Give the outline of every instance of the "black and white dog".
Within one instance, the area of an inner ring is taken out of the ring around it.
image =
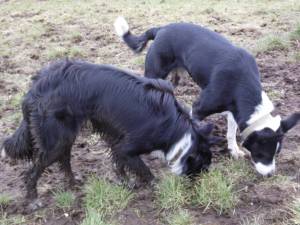
[[[283,121],[279,115],[274,117],[271,114],[274,108],[272,103],[266,94],[262,90],[258,68],[254,58],[245,50],[237,47],[215,32],[197,25],[186,23],[175,23],[160,27],[152,28],[148,30],[143,34],[139,36],[133,35],[130,31],[127,23],[123,17],[119,17],[115,22],[115,29],[117,33],[125,42],[130,48],[136,52],[141,52],[145,47],[149,40],[154,40],[147,53],[145,65],[145,77],[160,78],[165,79],[173,68],[183,68],[189,73],[192,78],[202,89],[201,97],[193,104],[193,115],[197,118],[201,120],[214,113],[228,112],[228,129],[227,134],[228,148],[235,159],[244,156],[244,152],[240,150],[236,141],[236,136],[237,128],[240,129],[243,142],[242,146],[246,148],[250,153],[256,169],[261,175],[271,175],[275,170],[275,155],[280,151],[283,135],[299,121],[300,117],[300,113],[295,113]]]
[[[35,78],[31,88],[22,101],[23,119],[20,126],[12,136],[4,141],[3,156],[7,155],[13,158],[32,160],[33,166],[27,173],[26,182],[27,198],[32,199],[37,197],[36,184],[43,171],[54,162],[59,162],[71,185],[75,182],[70,163],[70,154],[72,146],[83,122],[89,120],[98,133],[103,134],[105,139],[111,147],[111,156],[115,163],[118,175],[125,178],[127,169],[136,174],[140,181],[146,183],[152,180],[153,176],[151,172],[139,156],[160,149],[164,152],[171,170],[178,175],[192,175],[208,168],[211,162],[210,146],[214,137],[208,137],[214,127],[210,124],[200,126],[191,119],[189,114],[175,99],[171,83],[163,80],[140,77],[110,66],[99,65],[78,61],[62,60],[51,64],[43,69]]]

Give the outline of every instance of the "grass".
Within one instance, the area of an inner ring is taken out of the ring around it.
[[[95,177],[91,177],[88,181],[85,188],[85,192],[84,205],[87,210],[91,210],[92,209],[101,214],[103,217],[110,216],[120,211],[126,207],[129,202],[133,197],[133,194],[129,190],[124,187],[114,185],[103,179],[99,179]]]
[[[21,104],[24,94],[24,92],[22,91],[14,95],[8,100],[7,105],[8,105],[14,109],[19,109],[21,108]]]
[[[247,161],[248,160],[239,160],[229,159],[225,159],[219,167],[220,171],[230,179],[231,183],[237,183],[241,181],[253,181],[256,177],[256,175],[253,169]]]
[[[177,211],[172,214],[168,216],[167,223],[171,225],[189,225],[193,224],[191,215],[189,214],[187,210],[186,210],[180,209],[182,210]]]
[[[224,212],[228,212],[234,208],[237,202],[237,197],[233,190],[233,184],[232,180],[216,169],[213,169],[208,173],[203,174],[199,179],[195,188],[195,194],[194,198],[195,203],[205,207],[205,209],[209,208],[213,208],[221,214]]]
[[[295,41],[300,41],[300,22],[296,27],[296,29],[290,33],[290,40]]]
[[[80,48],[75,46],[73,46],[69,48],[63,47],[55,47],[49,50],[48,51],[46,54],[48,59],[51,60],[57,59],[65,57],[76,58],[80,58],[85,56],[83,49]]]
[[[1,209],[7,206],[12,200],[12,198],[8,195],[4,194],[0,194],[0,209]]]
[[[0,212],[0,224],[3,225],[20,225],[27,224],[24,222],[26,222],[24,217],[22,216],[17,215],[12,217],[8,217],[6,213],[2,214]]]
[[[73,193],[68,191],[65,191],[59,190],[53,193],[56,204],[57,207],[63,209],[70,209],[72,206],[75,200],[75,197]]]
[[[288,49],[288,42],[286,39],[279,35],[275,34],[271,35],[269,35],[263,38],[258,41],[257,46],[255,50],[258,53],[262,53],[275,50],[280,51]]]
[[[263,225],[265,224],[264,220],[261,216],[257,215],[259,216],[254,216],[251,218],[247,218],[249,217],[242,219],[242,220],[240,224],[241,225]]]
[[[177,209],[186,204],[189,202],[189,197],[187,189],[187,182],[185,178],[169,174],[168,174],[164,176],[164,177],[157,186],[156,194],[157,198],[156,198],[159,205],[162,209],[173,209],[171,210]]]
[[[290,208],[292,213],[292,216],[291,221],[293,224],[300,225],[300,198],[296,198],[293,202]]]
[[[108,225],[110,224],[106,223],[103,217],[103,215],[95,210],[91,209],[87,210],[85,219],[82,221],[81,225]]]

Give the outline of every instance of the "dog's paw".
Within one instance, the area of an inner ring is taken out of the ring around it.
[[[4,159],[6,158],[6,153],[4,148],[2,148],[1,151],[1,158]]]
[[[236,160],[240,158],[244,158],[246,154],[238,148],[234,149],[229,149],[230,153],[231,156]]]

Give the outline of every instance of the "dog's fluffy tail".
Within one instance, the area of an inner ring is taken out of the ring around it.
[[[29,160],[32,159],[33,154],[33,150],[31,142],[30,133],[29,127],[27,121],[23,120],[20,125],[19,127],[12,136],[4,140],[3,145],[3,147],[1,151],[1,158],[5,158],[7,154],[10,157],[14,159],[25,159]]]
[[[142,51],[146,46],[148,41],[154,39],[157,33],[160,29],[159,27],[149,29],[144,33],[142,35],[138,36],[133,35],[130,31],[129,26],[125,18],[120,16],[116,20],[114,24],[115,30],[118,36],[120,36],[124,41],[134,52],[138,53]]]

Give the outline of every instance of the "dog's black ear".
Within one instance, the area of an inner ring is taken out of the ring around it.
[[[294,113],[284,120],[281,121],[281,127],[283,132],[285,133],[292,128],[299,122],[300,118],[300,113]]]

